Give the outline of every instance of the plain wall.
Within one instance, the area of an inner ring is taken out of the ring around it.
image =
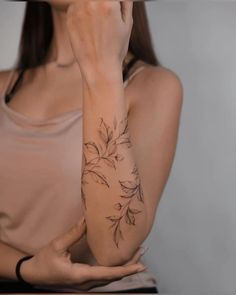
[[[236,271],[236,201],[235,194],[236,162],[235,154],[236,148],[236,93],[235,89],[236,81],[236,3],[231,1],[195,1],[161,0],[147,3],[153,37],[156,50],[163,65],[175,71],[182,80],[185,92],[177,150],[170,177],[164,192],[157,212],[155,225],[149,238],[145,244],[149,246],[145,260],[149,267],[156,275],[161,293],[182,293],[209,294],[236,293],[235,275]],[[0,6],[0,68],[6,68],[12,65],[15,59],[24,4],[16,2],[12,3],[1,1]]]

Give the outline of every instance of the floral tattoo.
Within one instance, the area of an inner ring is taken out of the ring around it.
[[[118,153],[118,147],[122,145],[128,148],[132,147],[128,130],[128,117],[122,120],[118,124],[116,118],[114,119],[112,127],[105,123],[101,117],[98,130],[99,138],[101,139],[101,143],[96,143],[91,141],[84,143],[84,150],[83,154],[84,160],[84,166],[82,174],[81,189],[81,195],[85,209],[86,209],[86,197],[84,189],[85,185],[88,184],[88,179],[92,180],[108,188],[110,188],[107,177],[102,173],[100,168],[102,163],[115,170],[117,167],[117,163],[124,160],[124,156]],[[121,201],[115,204],[114,207],[118,214],[112,215],[105,218],[111,222],[110,228],[113,232],[113,240],[116,246],[119,247],[119,241],[124,239],[122,231],[122,224],[131,226],[136,224],[136,215],[142,212],[132,206],[134,200],[144,203],[143,195],[143,191],[141,186],[137,167],[135,165],[131,173],[131,180],[125,181],[119,181],[122,194],[120,195]]]

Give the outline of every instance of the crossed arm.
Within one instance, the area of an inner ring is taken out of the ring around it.
[[[150,232],[155,216],[158,204],[165,186],[173,161],[176,147],[182,102],[182,89],[180,81],[173,73],[166,69],[149,66],[135,80],[131,86],[135,98],[130,110],[126,109],[124,88],[121,74],[115,71],[111,73],[91,76],[89,81],[84,82],[83,103],[83,154],[81,190],[87,227],[87,239],[90,247],[98,263],[109,266],[123,264],[128,260],[142,243]]]

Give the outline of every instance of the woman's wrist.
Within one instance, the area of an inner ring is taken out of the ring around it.
[[[93,84],[98,82],[104,79],[107,83],[112,84],[117,82],[123,80],[122,73],[122,67],[123,66],[118,63],[111,63],[105,62],[103,63],[99,63],[91,65],[92,64],[88,65],[82,69],[81,68],[83,78],[85,79],[87,83],[89,83]]]

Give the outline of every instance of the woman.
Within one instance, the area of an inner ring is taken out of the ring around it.
[[[128,1],[89,1],[48,0],[28,2],[24,21],[19,58],[15,69],[1,72],[0,83],[2,97],[0,111],[0,134],[1,138],[0,153],[0,230],[0,273],[2,290],[9,292],[13,290],[28,292],[70,291],[148,293],[158,293],[155,279],[139,261],[145,251],[141,246],[151,230],[158,204],[172,165],[176,146],[182,102],[182,88],[178,77],[172,72],[159,66],[152,48],[147,22],[144,3]]]

